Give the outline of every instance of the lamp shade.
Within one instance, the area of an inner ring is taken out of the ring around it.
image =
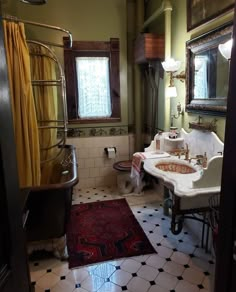
[[[175,86],[168,86],[166,89],[166,97],[177,97],[177,91]]]
[[[223,44],[219,44],[218,48],[223,57],[227,59],[228,61],[231,57],[231,52],[233,41],[233,39],[231,39]]]
[[[178,71],[181,65],[181,62],[180,61],[176,61],[172,58],[168,58],[170,59],[166,59],[163,63],[162,61],[162,65],[165,71],[169,72],[173,72]]]

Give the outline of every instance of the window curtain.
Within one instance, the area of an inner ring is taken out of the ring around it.
[[[76,66],[78,86],[79,106],[78,113],[81,118],[89,118],[106,117],[110,117],[112,112],[111,111],[110,83],[109,80],[109,58],[105,57],[76,57]]]
[[[11,95],[11,100],[13,117],[18,169],[20,187],[36,186],[40,184],[41,171],[40,170],[40,161],[39,140],[38,131],[35,108],[31,83],[30,70],[30,60],[29,53],[26,41],[25,32],[23,23],[19,23],[3,21],[8,69],[9,83]]]
[[[36,108],[37,119],[42,126],[56,126],[58,123],[46,122],[46,121],[58,119],[57,87],[49,85],[48,86],[42,85],[33,86],[33,91]],[[56,80],[56,64],[54,59],[50,56],[50,52],[44,47],[37,44],[28,44],[30,52],[31,72],[32,80]],[[59,151],[57,147],[53,147],[57,142],[57,129],[53,128],[47,129],[39,129],[39,136],[41,160],[46,162],[41,163],[41,184],[46,184],[50,183],[51,176],[53,169],[53,160],[56,156]],[[41,124],[40,121],[45,121]]]

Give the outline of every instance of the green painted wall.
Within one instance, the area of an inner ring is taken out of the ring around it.
[[[127,29],[126,0],[69,0],[49,0],[46,5],[38,6],[24,4],[17,0],[10,0],[14,2],[14,12],[17,17],[27,20],[58,26],[68,30],[72,33],[74,40],[89,40],[93,41],[100,40],[104,41],[108,40],[112,37],[116,37],[120,39],[120,73],[121,95],[121,105],[122,121],[114,125],[121,126],[128,125],[128,111],[127,68],[127,37],[126,33]],[[33,38],[42,39],[46,39],[55,42],[61,42],[63,34],[58,33],[52,30],[41,29],[31,26],[27,26],[27,35],[29,35]],[[63,62],[63,49],[55,49],[61,61]],[[104,125],[107,126],[110,124],[96,124],[97,127]],[[87,127],[91,125],[86,124],[82,126]]]
[[[197,36],[202,34],[228,21],[233,17],[232,12],[216,20],[195,29],[187,33],[186,22],[187,24],[186,9],[186,0],[176,0],[171,2],[173,6],[172,17],[172,56],[176,59],[182,61],[182,65],[181,69],[185,69],[186,64],[185,51],[185,42],[190,39]],[[174,111],[179,100],[183,106],[185,103],[185,97],[186,91],[185,84],[180,82],[176,79],[175,83],[178,93],[178,97],[172,101],[172,104]],[[181,128],[181,122],[183,123],[182,125],[188,132],[189,130],[188,125],[190,121],[197,121],[198,115],[193,114],[189,114],[185,112],[183,120],[175,120],[175,125]],[[217,123],[217,134],[221,140],[224,140],[225,122],[225,118],[220,117],[216,117]],[[212,121],[215,117],[206,115],[203,116],[203,121],[207,122]]]
[[[116,37],[120,38],[120,49],[121,47],[120,61],[121,99],[122,121],[114,124],[118,126],[126,126],[133,123],[134,111],[133,113],[134,103],[132,96],[132,63],[130,59],[132,56],[132,41],[134,28],[132,26],[135,17],[133,11],[135,2],[129,1],[128,10],[131,17],[127,14],[127,5],[126,0],[64,0],[50,0],[47,5],[39,6],[32,6],[23,4],[16,0],[8,0],[2,10],[15,15],[20,18],[45,23],[62,27],[71,31],[75,40],[109,40],[110,37]],[[185,42],[190,39],[214,28],[232,19],[233,15],[230,13],[190,32],[187,32],[186,25],[186,0],[171,0],[173,7],[171,22],[171,56],[182,61],[182,65],[181,69],[184,70],[186,65],[185,52]],[[177,80],[175,82],[178,93],[178,97],[169,99],[165,98],[164,89],[165,80],[161,81],[158,109],[158,123],[157,127],[167,130],[170,124],[170,111],[176,112],[176,106],[179,101],[185,107],[185,101],[186,91],[185,84]],[[27,26],[27,34],[35,38],[47,39],[51,41],[61,42],[62,35],[50,30],[38,29],[34,27]],[[188,124],[190,121],[197,120],[198,115],[185,113],[182,119],[174,120],[174,124],[178,127],[183,127],[189,132]],[[164,28],[164,14],[147,27],[149,32],[163,32]],[[149,0],[147,10],[145,17],[148,18],[154,11],[160,7],[162,0]],[[217,117],[217,133],[222,140],[224,140],[225,118]],[[204,115],[203,121],[212,121],[213,117]],[[56,49],[61,61],[63,62],[63,55],[61,50]],[[129,41],[128,66],[127,63],[127,35]],[[88,127],[93,125],[79,125],[82,127]],[[98,127],[106,125],[103,124],[97,124]],[[127,27],[127,18],[129,23]]]
[[[233,12],[229,13],[213,21],[195,29],[187,33],[187,27],[186,0],[172,0],[171,3],[173,7],[171,19],[171,56],[177,60],[181,60],[182,64],[180,71],[185,70],[186,63],[185,42],[188,40],[204,33],[232,19],[233,17]],[[178,95],[177,98],[164,98],[164,90],[160,91],[159,104],[159,109],[161,120],[158,126],[167,130],[170,123],[170,113],[171,109],[176,114],[176,106],[179,101],[184,108],[185,106],[186,89],[185,84],[175,79],[175,84],[177,88]],[[198,115],[185,112],[183,118],[175,119],[173,124],[179,128],[183,127],[186,131],[190,131],[188,126],[190,121],[195,121],[198,119]],[[221,117],[216,117],[204,115],[202,121],[207,122],[211,121],[215,118],[217,119],[217,133],[221,140],[224,140],[225,118]],[[164,24],[164,18],[162,15],[149,26],[149,32],[159,32]],[[146,18],[152,15],[161,5],[161,1],[150,0],[147,11]],[[168,79],[168,76],[164,77]],[[168,105],[170,106],[170,111],[168,106]],[[162,117],[164,113],[165,117]]]
[[[162,73],[158,71],[161,67],[160,61],[156,61],[154,67],[156,72],[155,76],[156,82],[159,86],[158,97],[157,114],[156,129],[164,130],[168,130],[169,127],[166,127],[166,116],[165,112],[168,111],[168,105],[166,102],[164,94],[165,88],[165,81],[164,77]],[[164,33],[165,25],[165,21],[164,14],[162,14],[152,22],[151,22],[149,26],[145,28],[145,32],[151,32],[162,35],[166,34]],[[146,7],[145,20],[147,20],[155,11],[161,7],[162,0],[150,0]],[[145,101],[149,113],[152,112],[152,107],[151,102]],[[151,90],[147,90],[145,98],[151,100]],[[153,136],[149,136],[146,142],[148,145],[153,138]],[[150,125],[150,117],[145,117],[147,125]],[[158,76],[160,78],[158,81]]]

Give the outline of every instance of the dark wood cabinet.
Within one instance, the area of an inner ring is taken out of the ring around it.
[[[159,35],[152,33],[143,33],[138,36],[135,41],[134,48],[134,55],[135,63],[141,64],[143,63],[147,63],[154,60],[161,59],[159,60],[164,60],[165,55],[165,42],[164,37],[163,35]]]

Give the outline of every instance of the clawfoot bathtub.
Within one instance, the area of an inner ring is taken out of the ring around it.
[[[74,147],[70,145],[65,145],[60,154],[53,162],[51,175],[49,184],[41,185],[38,187],[31,188],[28,198],[26,207],[29,212],[28,218],[26,224],[26,234],[29,245],[34,242],[49,240],[53,240],[65,237],[67,223],[69,218],[72,200],[73,187],[78,183],[78,177],[76,156]],[[59,242],[65,242],[65,239]],[[61,251],[64,247],[60,247]]]

